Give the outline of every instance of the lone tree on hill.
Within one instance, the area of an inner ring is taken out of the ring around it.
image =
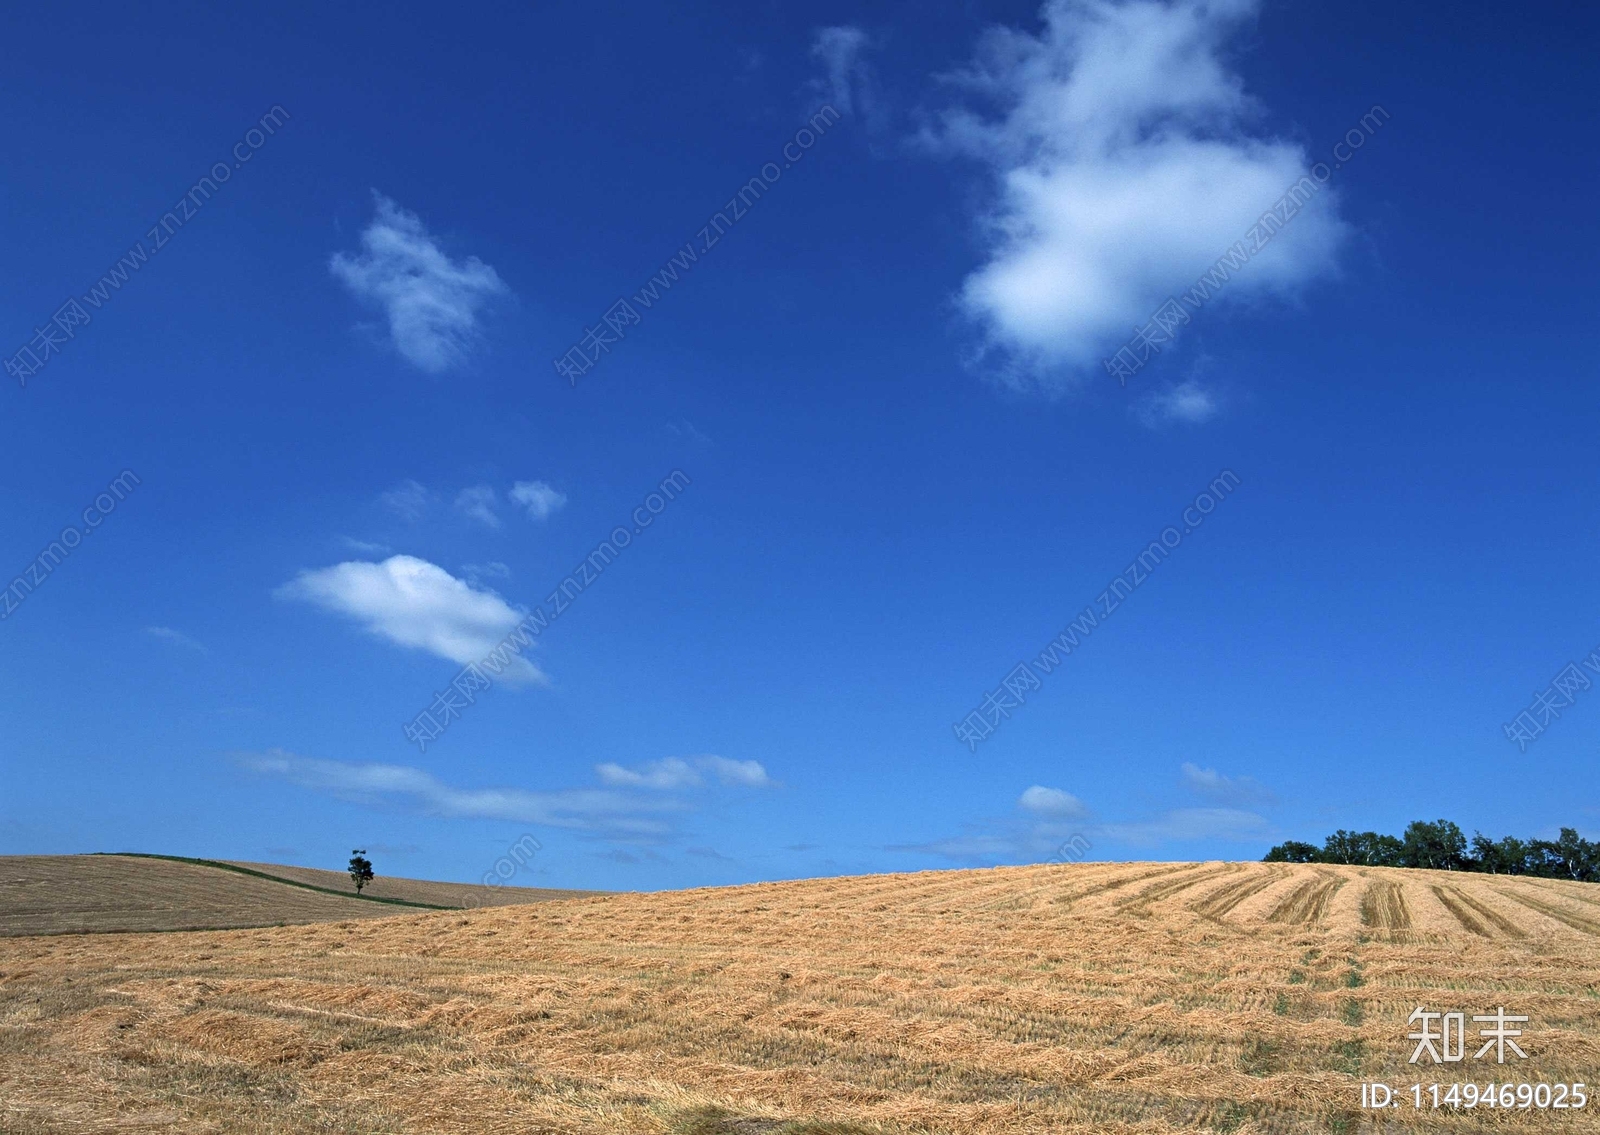
[[[374,880],[374,872],[371,862],[365,856],[365,849],[354,849],[349,864],[349,874],[359,895],[364,886]]]

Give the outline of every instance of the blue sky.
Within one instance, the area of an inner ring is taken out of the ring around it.
[[[633,889],[1047,859],[1076,835],[1094,858],[1258,858],[1272,842],[1443,816],[1496,835],[1595,831],[1600,690],[1558,675],[1600,645],[1595,501],[1593,11],[1578,5],[1107,3],[810,6],[585,5],[169,8],[155,15],[95,4],[11,14],[4,174],[6,388],[0,452],[0,574],[16,578],[0,628],[0,853],[145,850],[338,867],[353,846],[371,847],[379,873],[476,880],[525,832],[543,848],[513,882]],[[403,729],[523,618],[541,630],[424,750]],[[1160,344],[1121,385],[1104,366],[1139,326]],[[555,368],[609,313],[579,375]],[[1046,669],[1038,655],[1077,619],[1078,644]],[[1504,730],[1530,706],[1542,722],[1531,744]],[[963,744],[952,727],[977,712],[983,739]]]

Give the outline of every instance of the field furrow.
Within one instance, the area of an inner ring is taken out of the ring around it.
[[[1267,869],[1255,868],[1247,877],[1224,885],[1191,904],[1190,909],[1210,919],[1220,919],[1251,897],[1287,877],[1287,869]]]
[[[1600,921],[1562,906],[1534,892],[1532,888],[1524,887],[1514,888],[1508,887],[1498,892],[1510,900],[1573,928],[1587,935],[1600,936]]]
[[[1316,878],[1306,880],[1279,904],[1267,917],[1269,922],[1299,925],[1316,925],[1321,922],[1335,893],[1344,886],[1347,880],[1332,872],[1319,871]]]
[[[1408,932],[1412,926],[1412,918],[1405,900],[1402,886],[1397,882],[1385,879],[1376,879],[1369,882],[1361,899],[1362,924],[1391,933]]]

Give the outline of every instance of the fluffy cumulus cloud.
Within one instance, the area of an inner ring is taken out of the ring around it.
[[[514,484],[509,494],[511,500],[525,509],[530,518],[541,521],[545,520],[567,503],[567,496],[543,481],[519,481]]]
[[[537,791],[506,787],[464,788],[450,785],[421,769],[401,765],[348,762],[309,758],[276,749],[262,753],[241,755],[240,764],[256,773],[283,778],[303,787],[366,803],[396,798],[434,815],[517,821],[585,831],[604,838],[650,843],[678,835],[674,817],[693,809],[692,799],[684,791],[704,784],[688,763],[673,759],[646,764],[642,770],[627,770],[615,765],[597,766],[603,787]]]
[[[494,592],[476,588],[426,560],[398,554],[378,563],[354,561],[304,572],[274,592],[280,598],[306,602],[353,619],[370,633],[404,647],[424,650],[461,665],[478,662],[488,655],[522,616]],[[514,683],[535,684],[546,682],[545,675],[526,658],[515,657],[500,677]]]
[[[987,262],[966,280],[959,299],[983,330],[982,366],[1003,382],[1055,391],[1079,379],[1129,338],[1169,296],[1182,296],[1308,169],[1302,147],[1248,130],[1257,109],[1223,59],[1224,44],[1256,10],[1257,0],[1049,0],[1039,35],[1002,28],[987,33],[974,65],[954,79],[981,108],[951,112],[928,141],[941,151],[976,157],[993,172],[999,192],[982,226],[988,242]],[[1222,301],[1286,292],[1330,268],[1343,232],[1331,190],[1321,190],[1220,290]],[[1194,415],[1202,404],[1192,396],[1176,405]]]
[[[493,268],[474,257],[453,260],[439,246],[418,217],[376,192],[376,217],[362,234],[360,253],[337,253],[330,259],[330,270],[360,301],[385,313],[393,345],[403,357],[426,372],[441,373],[463,362],[480,336],[479,314],[491,300],[509,291]]]

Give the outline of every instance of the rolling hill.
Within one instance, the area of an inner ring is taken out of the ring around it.
[[[1585,1081],[1600,1058],[1600,885],[1391,869],[1216,862],[1059,865],[813,880],[678,892],[610,895],[469,911],[427,911],[293,927],[184,934],[11,938],[0,942],[0,1130],[38,1135],[69,1131],[588,1133],[595,1135],[855,1135],[863,1132],[1004,1135],[1066,1131],[1137,1133],[1575,1132],[1595,1130],[1590,1110],[1413,1111],[1409,1083]],[[1417,1009],[1526,1015],[1522,1060],[1409,1065],[1408,1016]],[[1376,1116],[1361,1109],[1363,1081],[1402,1088],[1406,1106]]]
[[[594,892],[501,887],[381,878],[359,899],[347,874],[268,864],[231,863],[136,855],[0,856],[0,936],[76,933],[221,929],[348,919],[385,918],[409,910],[500,905],[584,896]]]

